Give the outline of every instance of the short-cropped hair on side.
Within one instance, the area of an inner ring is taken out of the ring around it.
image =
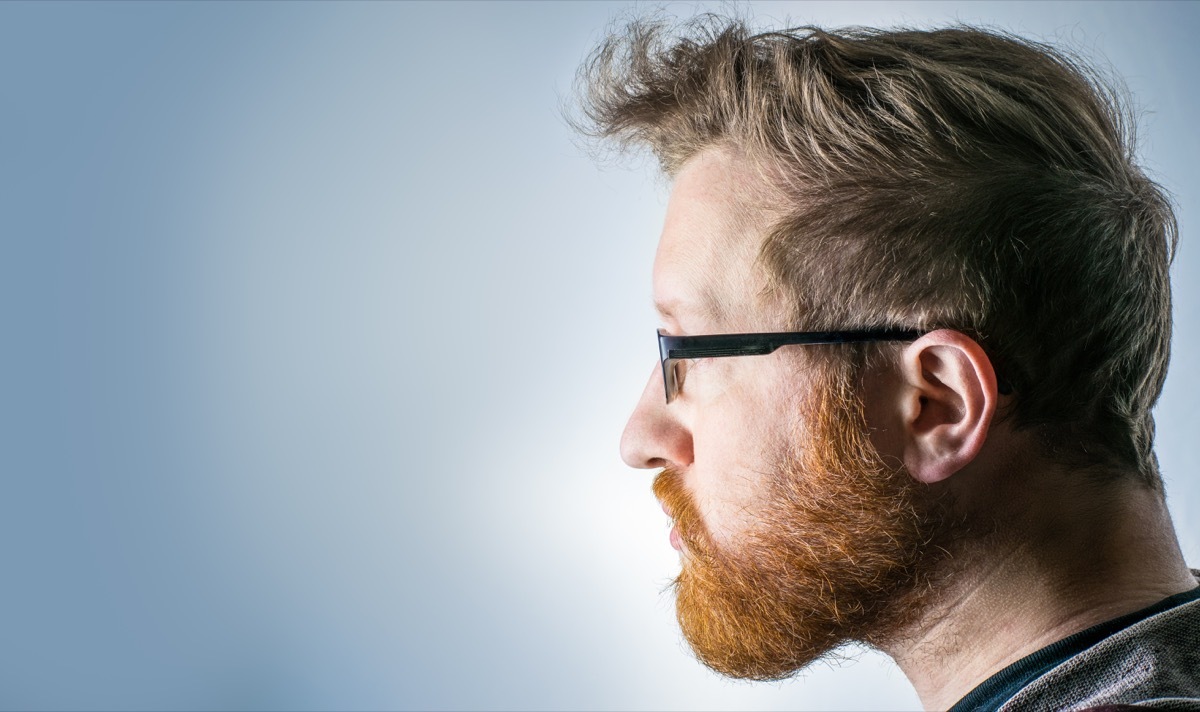
[[[962,26],[931,30],[822,29],[811,27],[756,33],[740,20],[708,16],[680,25],[654,18],[637,19],[608,34],[579,70],[580,129],[589,136],[652,150],[670,177],[702,150],[724,146],[752,159],[784,200],[758,253],[768,287],[793,314],[795,328],[901,327],[958,329],[980,341],[1014,392],[1011,423],[1038,432],[1045,456],[1089,469],[1103,479],[1127,472],[1149,487],[1162,489],[1153,446],[1153,408],[1165,380],[1171,335],[1170,267],[1178,236],[1170,201],[1137,164],[1134,118],[1120,86],[1066,51],[990,29]]]

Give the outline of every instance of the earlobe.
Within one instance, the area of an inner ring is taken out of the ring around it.
[[[904,382],[901,411],[904,427],[904,463],[912,477],[927,484],[943,481],[964,468],[979,454],[986,439],[997,404],[997,388],[995,372],[989,359],[978,343],[964,334],[951,330],[938,330],[922,336],[903,351],[900,366]]]

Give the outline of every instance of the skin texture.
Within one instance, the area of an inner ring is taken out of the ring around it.
[[[771,464],[769,441],[779,424],[790,421],[789,404],[773,396],[791,375],[782,354],[750,359],[710,359],[687,362],[684,392],[670,407],[666,406],[661,373],[656,363],[622,440],[622,455],[634,467],[691,466],[686,482],[716,542],[724,543],[746,526],[762,484],[760,473]],[[734,315],[757,315],[762,311],[744,285],[752,283],[755,236],[764,224],[752,219],[738,220],[747,214],[739,208],[748,198],[740,188],[751,177],[722,161],[696,163],[698,171],[684,171],[675,183],[655,261],[654,288],[656,303],[670,312],[662,315],[664,328],[672,334],[728,333],[735,322],[744,331],[775,329],[768,316],[734,321]]]
[[[994,672],[1051,642],[1197,585],[1184,563],[1162,497],[1128,480],[1100,488],[1083,476],[1041,459],[1030,435],[1008,427],[991,364],[978,344],[955,330],[939,330],[894,348],[893,358],[856,374],[848,395],[816,360],[787,347],[767,356],[689,361],[680,395],[668,406],[657,362],[621,440],[622,457],[632,468],[667,468],[654,485],[685,540],[677,602],[683,631],[703,661],[728,675],[758,678],[783,677],[843,642],[859,639],[894,657],[930,710],[947,708]],[[780,310],[763,301],[755,258],[773,195],[746,160],[727,150],[708,149],[687,162],[676,178],[655,262],[654,289],[666,329],[673,335],[783,330],[786,323]],[[757,591],[764,605],[739,606],[748,591]],[[862,492],[857,506],[824,506],[822,502],[842,502]],[[771,636],[783,627],[792,637]]]

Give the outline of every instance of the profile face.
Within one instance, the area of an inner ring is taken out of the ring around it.
[[[754,521],[765,468],[770,462],[787,415],[796,405],[780,391],[797,387],[783,354],[752,358],[690,360],[680,365],[684,381],[678,396],[669,406],[665,402],[663,378],[657,363],[622,438],[622,457],[629,466],[641,468],[669,467],[686,471],[686,483],[715,542],[732,542]],[[654,294],[656,303],[665,309],[662,326],[667,333],[678,335],[780,330],[784,324],[772,320],[755,305],[755,261],[760,224],[744,207],[749,201],[750,169],[723,152],[705,152],[684,166],[675,180],[654,264]]]
[[[945,517],[902,468],[886,466],[872,443],[854,375],[845,367],[821,367],[786,348],[769,355],[686,362],[679,395],[667,405],[657,363],[622,438],[622,456],[631,467],[664,469],[654,481],[654,492],[675,522],[670,539],[681,551],[681,573],[676,581],[677,613],[685,636],[702,662],[729,676],[762,679],[784,678],[850,639],[877,642],[901,628],[921,608],[914,593],[936,568],[938,543],[946,534]],[[738,156],[710,149],[689,161],[676,177],[654,266],[654,298],[665,309],[663,329],[672,334],[690,335],[783,330],[788,326],[781,311],[759,301],[761,279],[755,260],[769,214],[753,208],[761,198],[757,174]]]

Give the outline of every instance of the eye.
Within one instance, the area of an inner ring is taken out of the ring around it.
[[[688,360],[684,359],[673,363],[674,376],[676,392],[682,391],[682,389],[687,371]]]
[[[703,371],[713,359],[709,358],[701,358],[699,359],[683,359],[675,363],[676,372],[675,376],[678,390],[682,393],[685,380],[689,372]]]

